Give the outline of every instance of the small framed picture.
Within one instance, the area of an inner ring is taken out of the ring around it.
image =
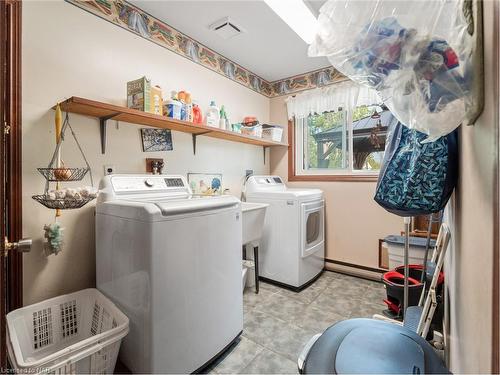
[[[143,152],[169,151],[173,150],[172,138],[171,134],[171,130],[167,129],[160,129],[142,128],[141,133]]]
[[[222,174],[212,173],[214,174],[206,173],[188,173],[188,182],[194,195],[222,195]]]

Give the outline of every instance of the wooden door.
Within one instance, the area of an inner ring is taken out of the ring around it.
[[[10,311],[22,306],[22,255],[13,249],[5,253],[7,246],[5,241],[15,242],[20,240],[22,236],[21,177],[21,35],[21,2],[14,0],[0,0],[0,103],[0,152],[1,156],[0,171],[0,211],[2,215],[2,221],[0,225],[0,368],[2,372],[7,368],[5,315]]]

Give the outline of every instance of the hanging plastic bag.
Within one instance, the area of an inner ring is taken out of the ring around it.
[[[320,9],[318,33],[315,40],[309,48],[309,56],[327,56],[335,68],[354,81],[375,89],[393,114],[405,125],[428,135],[427,141],[432,141],[451,132],[463,122],[469,109],[474,108],[476,98],[471,94],[472,68],[471,54],[475,47],[473,38],[468,33],[469,24],[463,14],[462,1],[452,0],[396,1],[381,0],[374,1],[330,0]]]
[[[386,144],[386,148],[374,199],[378,203],[388,211],[401,216],[427,215],[442,210],[448,201],[457,183],[458,173],[458,153],[457,130],[432,142],[422,143],[427,135],[406,127],[399,122],[390,134]]]

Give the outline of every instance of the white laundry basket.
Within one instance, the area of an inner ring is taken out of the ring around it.
[[[75,293],[60,296],[35,304],[18,309],[7,314],[7,344],[11,363],[18,372],[34,374],[39,373],[68,374],[112,374],[114,369],[122,338],[126,336],[129,330],[129,320],[112,302],[96,289],[86,289]]]
[[[283,128],[279,126],[272,126],[266,125],[268,126],[263,126],[262,134],[262,138],[277,142],[282,142]]]

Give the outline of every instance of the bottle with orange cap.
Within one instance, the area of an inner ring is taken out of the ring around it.
[[[185,92],[185,103],[186,111],[185,109],[186,115],[186,120],[190,122],[193,122],[193,105],[191,95],[189,92]]]
[[[181,120],[186,120],[186,92],[184,91],[179,91],[177,94],[178,100],[180,101],[181,105]]]
[[[193,101],[192,111],[193,113],[193,123],[200,125],[204,124],[203,123],[203,116],[202,111],[197,101]]]

